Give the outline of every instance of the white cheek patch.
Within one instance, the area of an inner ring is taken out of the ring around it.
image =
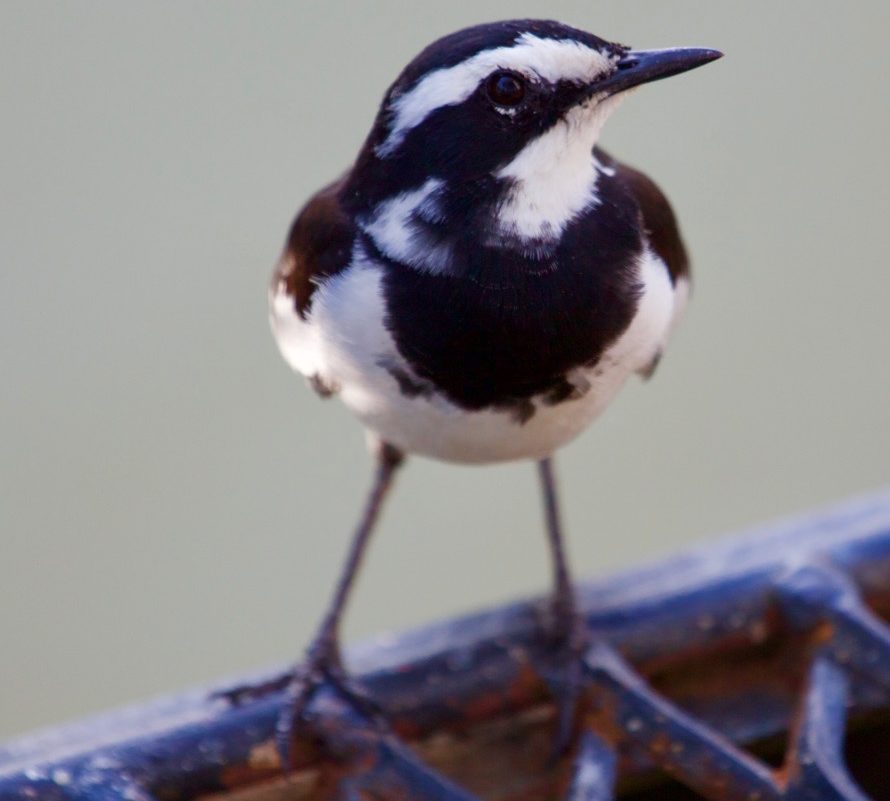
[[[393,260],[434,273],[446,272],[451,262],[451,249],[446,245],[430,241],[416,220],[436,221],[441,216],[438,208],[437,193],[444,185],[441,180],[430,178],[420,188],[402,193],[377,205],[369,221],[362,223],[362,228],[371,238],[382,253]]]
[[[521,239],[557,239],[568,223],[579,214],[599,202],[596,191],[598,172],[610,173],[597,162],[592,152],[607,118],[621,101],[621,95],[598,102],[594,99],[585,105],[574,108],[565,117],[524,147],[511,162],[498,170],[495,177],[512,180],[513,185],[498,210],[497,221],[503,234]]]
[[[518,37],[515,44],[483,51],[456,65],[430,73],[409,90],[395,99],[390,106],[392,121],[387,139],[375,149],[378,156],[385,157],[392,154],[408,132],[438,108],[461,103],[473,93],[484,78],[497,69],[510,69],[548,82],[565,81],[589,82],[610,71],[618,56],[610,56],[576,41],[541,38],[526,32]]]

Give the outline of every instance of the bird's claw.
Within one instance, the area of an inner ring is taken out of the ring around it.
[[[346,673],[336,651],[311,648],[306,661],[296,666],[290,675],[286,697],[276,725],[276,744],[284,771],[289,772],[292,767],[292,747],[295,737],[303,726],[311,727],[315,718],[310,707],[316,695],[323,689],[331,689],[340,699],[353,707],[364,719],[377,728],[383,729],[387,727],[382,710],[363,688]]]
[[[282,708],[277,720],[275,733],[276,745],[283,769],[287,774],[292,768],[292,744],[304,726],[311,727],[313,723],[312,702],[320,691],[327,689],[349,705],[373,727],[382,730],[389,728],[381,709],[360,684],[351,678],[344,669],[336,645],[321,637],[308,651],[306,660],[289,671],[259,683],[239,685],[219,692],[216,696],[234,705],[238,705],[282,691],[286,693]]]

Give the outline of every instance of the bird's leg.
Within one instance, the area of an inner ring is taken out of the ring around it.
[[[290,677],[287,702],[278,723],[277,731],[279,748],[285,768],[289,767],[290,747],[292,737],[317,689],[325,685],[332,685],[364,714],[374,720],[379,719],[379,710],[363,691],[348,678],[342,664],[339,637],[339,628],[345,605],[360,567],[367,544],[396,471],[403,460],[402,452],[387,444],[383,444],[378,449],[375,479],[330,603],[317,632],[308,649],[305,661],[294,669]]]
[[[553,680],[554,690],[557,697],[558,717],[555,752],[560,755],[570,744],[576,709],[582,686],[582,661],[588,638],[585,623],[578,611],[576,597],[568,566],[559,513],[552,459],[548,457],[539,461],[538,467],[542,490],[547,533],[553,565],[553,591],[550,610],[549,634],[556,661],[556,674]]]

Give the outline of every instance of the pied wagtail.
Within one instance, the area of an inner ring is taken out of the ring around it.
[[[579,687],[584,638],[563,549],[551,455],[589,426],[631,374],[651,375],[689,296],[688,260],[672,210],[658,187],[645,175],[611,158],[596,145],[605,121],[631,88],[695,68],[721,57],[718,51],[694,48],[636,51],[554,21],[518,20],[473,26],[435,41],[410,62],[385,95],[367,140],[349,171],[314,196],[297,216],[271,283],[271,326],[284,359],[323,397],[338,396],[366,427],[377,461],[376,476],[334,596],[303,664],[294,670],[289,705],[279,728],[286,741],[315,689],[326,681],[355,703],[368,707],[368,699],[351,683],[342,667],[338,633],[342,611],[385,496],[405,453],[474,464],[524,459],[537,460],[555,576],[550,622],[560,716],[557,742],[564,746],[570,734]]]

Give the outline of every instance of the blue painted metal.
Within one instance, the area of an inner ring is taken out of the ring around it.
[[[770,769],[738,748],[716,732],[693,718],[649,688],[643,679],[609,646],[593,646],[586,658],[589,682],[598,692],[602,714],[598,727],[608,732],[616,743],[626,742],[643,751],[650,760],[706,797],[741,801],[754,796],[765,801],[780,797]]]
[[[317,721],[316,734],[329,743],[329,749],[341,764],[347,768],[347,775],[339,781],[339,792],[345,799],[386,798],[416,798],[428,801],[474,801],[473,797],[427,767],[391,732],[381,732],[378,727],[363,718],[357,710],[337,697],[332,691],[320,696],[313,706],[313,714]]]
[[[617,760],[616,753],[605,740],[591,730],[584,730],[579,737],[578,752],[574,763],[571,783],[565,801],[610,801],[613,797],[617,774]]]
[[[762,529],[659,565],[581,587],[580,598],[593,643],[585,658],[586,695],[576,752],[568,763],[548,765],[545,753],[538,762],[527,756],[509,766],[511,798],[552,797],[557,791],[572,801],[607,801],[631,786],[638,799],[654,769],[712,801],[869,801],[845,766],[844,739],[848,715],[857,721],[882,709],[890,720],[890,632],[881,616],[890,616],[890,492]],[[407,798],[464,801],[497,794],[459,761],[447,764],[448,779],[433,764],[438,757],[425,738],[461,731],[463,738],[512,715],[519,721],[547,705],[546,685],[540,678],[549,656],[536,602],[526,602],[390,638],[351,651],[348,660],[392,723],[392,731],[373,725],[330,691],[319,692],[310,709],[314,723],[295,748],[295,766],[305,780],[292,798]],[[0,801],[42,800],[185,799],[250,790],[251,798],[280,782],[273,727],[284,696],[280,691],[236,705],[224,700],[231,686],[205,689],[32,736],[0,748]],[[789,746],[780,766],[769,764],[745,748],[785,735]],[[890,765],[889,745],[867,764]],[[537,783],[523,786],[524,771]],[[477,757],[497,760],[496,751]]]
[[[847,773],[843,757],[843,743],[849,697],[849,679],[829,654],[819,653],[812,664],[800,719],[792,744],[787,772],[785,797],[794,801],[828,801],[832,799],[845,799],[849,801],[868,801]]]

